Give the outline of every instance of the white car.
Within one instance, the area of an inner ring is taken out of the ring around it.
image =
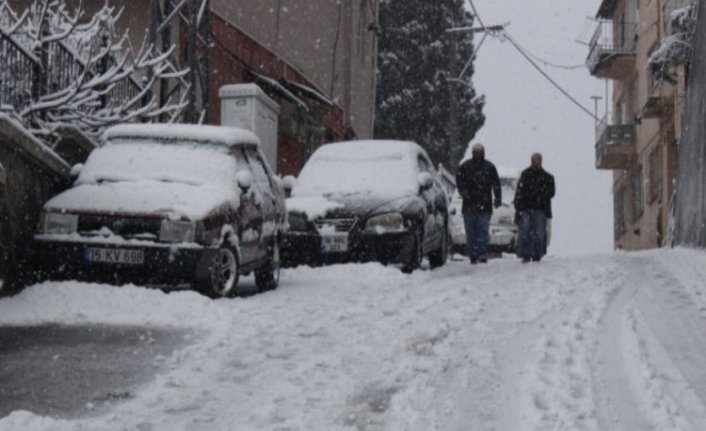
[[[490,251],[496,253],[515,253],[518,240],[518,227],[515,223],[515,211],[512,203],[519,176],[518,171],[500,168],[499,173],[502,191],[502,205],[494,210],[490,223]],[[462,199],[457,190],[453,197],[450,212],[450,218],[449,222],[451,234],[453,252],[466,254],[466,238],[462,212]]]

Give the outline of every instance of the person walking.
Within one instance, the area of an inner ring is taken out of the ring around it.
[[[516,213],[519,214],[520,226],[520,239],[519,243],[520,255],[524,263],[531,261],[539,262],[546,253],[546,227],[548,218],[552,218],[551,205],[551,200],[555,195],[555,186],[554,177],[543,169],[542,162],[542,156],[539,152],[531,155],[531,164],[521,174],[515,194],[514,203]]]
[[[472,147],[472,158],[462,163],[458,171],[456,178],[457,187],[463,202],[462,211],[467,242],[467,251],[471,264],[482,263],[487,263],[489,243],[489,226],[493,208],[499,207],[502,201],[500,181],[497,170],[493,163],[485,159],[485,150],[483,145],[478,143]]]

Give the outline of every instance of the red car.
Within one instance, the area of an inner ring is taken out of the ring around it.
[[[44,274],[49,278],[76,278],[84,280],[166,285],[187,284],[213,298],[238,294],[238,276],[254,272],[258,290],[273,289],[279,283],[280,260],[280,242],[287,222],[283,191],[259,147],[259,139],[250,132],[235,128],[207,126],[154,124],[116,126],[105,132],[105,145],[94,151],[80,171],[73,187],[55,197],[44,205],[35,243]]]

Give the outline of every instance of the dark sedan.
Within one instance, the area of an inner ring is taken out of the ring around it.
[[[424,257],[428,257],[430,266],[437,267],[446,263],[448,243],[447,225],[448,221],[447,198],[436,172],[425,151],[413,142],[391,141],[352,141],[325,145],[318,149],[306,164],[294,185],[287,203],[289,214],[289,229],[284,238],[282,251],[283,263],[289,267],[302,264],[317,265],[328,263],[377,261],[384,264],[400,263],[404,272],[410,272],[420,267]]]

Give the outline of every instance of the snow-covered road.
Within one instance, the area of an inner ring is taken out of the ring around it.
[[[0,430],[419,430],[496,430],[702,430],[706,421],[706,274],[706,252],[684,250],[568,258],[549,258],[541,263],[524,265],[510,257],[478,267],[455,261],[440,269],[405,275],[398,270],[373,264],[294,269],[283,272],[282,285],[277,291],[241,299],[212,301],[190,292],[169,293],[132,287],[117,288],[75,283],[49,283],[29,288],[19,296],[0,301],[0,325],[69,324],[99,324],[188,329],[202,335],[192,344],[146,365],[159,371],[156,379],[136,390],[134,397],[91,417],[63,421],[18,411],[0,420]]]

